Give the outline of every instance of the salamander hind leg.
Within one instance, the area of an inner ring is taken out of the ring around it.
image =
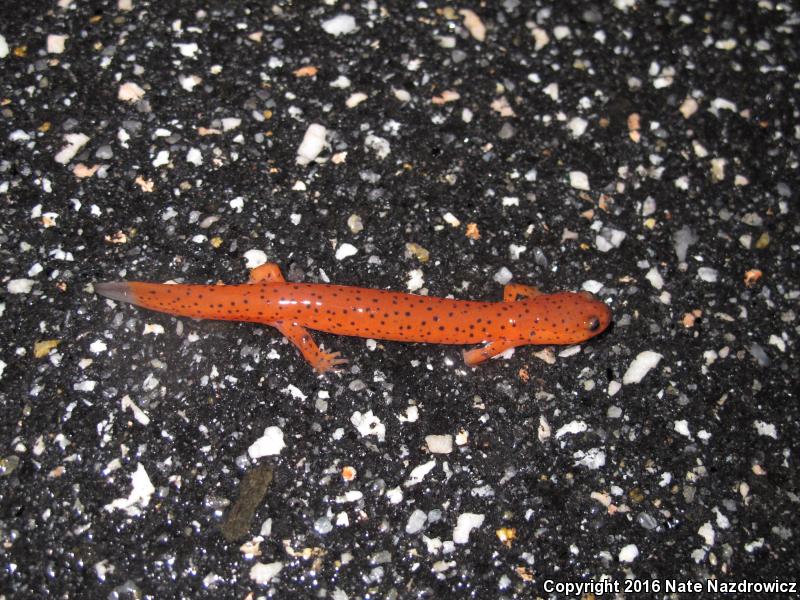
[[[512,283],[504,286],[503,302],[513,302],[517,301],[519,297],[526,298],[533,298],[544,293],[534,287],[521,284]]]
[[[276,263],[266,263],[250,270],[249,283],[259,283],[264,282],[281,283],[285,282],[279,267]]]
[[[464,351],[463,355],[465,363],[469,366],[475,366],[512,348],[522,345],[522,343],[503,339],[499,339],[488,343],[483,346],[468,351]]]
[[[318,346],[307,329],[297,324],[283,321],[279,321],[269,324],[275,327],[290,341],[295,345],[302,354],[305,359],[314,369],[320,373],[324,373],[337,370],[348,362],[345,358],[341,357],[339,352],[325,352]]]

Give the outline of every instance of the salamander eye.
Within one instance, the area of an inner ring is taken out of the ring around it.
[[[587,321],[587,327],[589,331],[593,332],[598,330],[600,326],[600,320],[596,317],[590,317]]]

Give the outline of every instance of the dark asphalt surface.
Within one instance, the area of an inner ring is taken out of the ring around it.
[[[337,3],[62,2],[6,6],[0,32],[0,598],[566,598],[562,584],[607,581],[611,588],[666,597],[675,583],[699,585],[706,596],[715,582],[790,585],[800,570],[798,547],[798,321],[800,236],[797,8],[780,2],[647,3],[505,2],[464,5],[389,2]],[[590,289],[612,308],[614,325],[580,348],[525,348],[473,370],[463,366],[460,347],[393,343],[316,334],[317,340],[351,359],[344,373],[318,377],[276,330],[259,325],[179,319],[108,301],[92,293],[98,281],[244,282],[248,268],[266,260],[278,263],[289,280],[338,283],[496,301],[510,279],[549,291]],[[298,162],[298,150],[312,123],[325,144]]]

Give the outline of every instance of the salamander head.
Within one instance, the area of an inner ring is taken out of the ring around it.
[[[529,333],[531,342],[537,344],[574,344],[582,342],[600,334],[608,327],[612,319],[612,314],[608,306],[588,292],[561,292],[541,296],[532,300],[536,307],[532,329]]]

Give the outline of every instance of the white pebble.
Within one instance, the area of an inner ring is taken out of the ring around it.
[[[627,236],[625,232],[611,228],[603,228],[600,234],[595,238],[596,247],[602,252],[607,252],[614,248],[618,248]]]
[[[711,171],[712,181],[717,182],[723,181],[725,178],[725,169],[728,163],[727,159],[721,158],[715,158],[711,160]]]
[[[403,499],[403,494],[401,489],[398,485],[397,487],[387,490],[385,494],[388,501],[392,504],[399,504]]]
[[[764,436],[770,437],[774,439],[778,438],[777,430],[774,424],[764,422],[764,421],[756,420],[753,424],[758,434]]]
[[[222,128],[224,132],[230,131],[237,128],[241,125],[241,118],[235,117],[225,117],[221,119]]]
[[[639,550],[635,544],[628,544],[621,549],[618,556],[620,562],[630,563],[634,561],[639,555]]]
[[[119,100],[132,103],[138,101],[145,95],[145,91],[137,84],[133,82],[126,82],[119,86],[118,95]]]
[[[560,41],[570,36],[572,31],[567,26],[563,25],[559,25],[553,28],[553,33],[555,38]]]
[[[412,469],[407,480],[402,484],[406,487],[411,487],[421,482],[436,465],[436,460],[431,460]]]
[[[582,136],[588,126],[588,122],[584,119],[579,117],[575,117],[568,122],[567,126],[571,133],[573,137],[578,137]]]
[[[276,426],[270,426],[265,429],[263,436],[257,439],[248,449],[248,453],[251,458],[255,460],[264,456],[274,456],[279,454],[286,447],[282,430]]]
[[[202,165],[203,161],[202,153],[198,148],[192,148],[188,151],[186,161],[197,166]]]
[[[35,281],[31,279],[26,279],[23,278],[19,279],[14,279],[10,280],[7,284],[7,289],[8,293],[13,294],[25,294],[30,292]]]
[[[392,92],[395,97],[400,101],[405,103],[411,100],[411,96],[410,93],[403,89],[393,88]]]
[[[718,278],[718,271],[710,267],[700,267],[698,270],[698,277],[702,280],[706,282],[713,283],[717,282]]]
[[[345,103],[348,108],[353,108],[357,106],[363,102],[368,98],[367,94],[360,92],[356,92],[351,95],[346,101]]]
[[[674,430],[679,434],[690,438],[691,435],[687,420],[675,420],[673,426]]]
[[[125,395],[121,400],[121,407],[123,412],[129,410],[133,415],[135,420],[141,424],[147,426],[150,422],[150,418],[139,406],[135,404],[129,396]]]
[[[349,228],[353,234],[358,234],[364,229],[363,222],[360,216],[356,214],[352,214],[348,219],[347,224]]]
[[[481,42],[485,41],[486,31],[485,26],[481,20],[475,12],[469,9],[463,9],[458,11],[463,18],[463,23],[472,36],[472,37]]]
[[[548,44],[550,40],[548,33],[543,28],[536,27],[531,31],[535,41],[535,50],[538,51]]]
[[[315,159],[320,153],[324,147],[327,130],[322,124],[313,123],[307,129],[301,144],[297,151],[297,156],[296,163],[300,165],[307,165]]]
[[[697,242],[698,237],[688,225],[685,225],[674,234],[675,251],[679,261],[684,263],[687,253],[690,246]]]
[[[600,449],[595,447],[588,450],[586,452],[579,450],[573,453],[573,457],[575,460],[575,466],[583,466],[592,470],[596,470],[604,466],[606,461],[606,453]]]
[[[64,138],[67,143],[56,155],[53,159],[60,164],[68,164],[88,142],[90,138],[84,134],[80,133],[71,133],[65,135]]]
[[[110,503],[104,506],[105,510],[110,512],[116,509],[122,510],[131,516],[135,516],[141,513],[141,509],[147,506],[152,496],[156,491],[143,465],[138,462],[137,469],[131,476],[131,492],[127,498],[117,498]]]
[[[427,519],[427,515],[423,510],[415,509],[409,518],[405,528],[405,533],[412,535],[419,532],[423,529]]]
[[[21,142],[28,141],[32,138],[28,133],[21,129],[18,129],[11,132],[8,137],[9,141],[14,142]]]
[[[238,196],[229,201],[229,206],[235,210],[238,214],[242,211],[244,204],[244,197]]]
[[[166,165],[169,163],[170,156],[170,152],[167,150],[161,150],[151,164],[155,167],[158,167]]]
[[[584,432],[588,430],[588,425],[583,421],[578,421],[576,420],[564,425],[556,431],[555,438],[557,439],[569,434],[576,434]]]
[[[493,276],[493,280],[501,285],[505,285],[510,282],[513,278],[513,274],[505,267],[501,267]]]
[[[453,531],[453,542],[456,544],[466,544],[468,540],[471,531],[476,528],[480,527],[483,523],[485,518],[484,514],[468,513],[464,513],[458,516],[457,523]]]
[[[370,134],[366,138],[364,144],[365,150],[373,150],[380,160],[384,159],[391,153],[391,147],[387,139]]]
[[[559,97],[559,87],[557,83],[551,83],[542,90],[548,96],[554,101],[558,101]]]
[[[602,290],[604,286],[601,282],[594,280],[587,280],[581,286],[582,290],[587,291],[593,294],[597,294]]]
[[[68,37],[69,36],[64,35],[50,34],[47,38],[46,47],[47,45],[47,52],[51,54],[60,54],[64,52],[65,47],[65,43]]]
[[[145,324],[143,331],[143,335],[147,335],[151,334],[156,336],[164,334],[164,328],[159,324],[153,324],[147,323],[149,324]]]
[[[250,578],[259,585],[265,585],[282,570],[284,566],[282,562],[263,563],[257,562],[250,568]]]
[[[577,171],[572,171],[569,174],[571,188],[572,187],[579,190],[589,191],[590,187],[588,177],[585,172]]]
[[[198,85],[202,83],[202,79],[198,76],[193,74],[186,76],[180,75],[178,79],[181,86],[185,91],[190,92]]]
[[[89,349],[92,353],[97,354],[106,351],[107,345],[101,340],[96,340],[90,344]]]
[[[452,435],[447,434],[443,435],[429,435],[425,437],[425,439],[428,449],[432,453],[449,454],[453,448],[453,439]]]
[[[449,212],[448,212],[443,215],[443,220],[453,227],[459,227],[461,223],[459,219]]]
[[[385,439],[385,426],[375,414],[371,410],[363,414],[356,410],[351,416],[350,420],[353,425],[359,432],[362,436],[375,435],[382,443]]]
[[[768,343],[778,348],[781,352],[785,352],[786,348],[785,341],[780,337],[774,334],[771,334]]]
[[[689,188],[689,184],[690,182],[688,176],[682,176],[675,179],[673,183],[676,188],[686,192]]]
[[[659,272],[654,266],[646,273],[645,277],[651,284],[655,289],[660,290],[663,288],[664,283],[663,278]]]
[[[243,255],[246,261],[246,268],[251,269],[259,267],[267,262],[267,258],[266,253],[261,250],[256,249],[247,250]]]
[[[193,58],[199,51],[199,46],[195,43],[177,43],[173,45],[178,48],[181,55],[185,57]]]
[[[737,46],[737,40],[730,38],[720,40],[715,41],[715,48],[727,51],[735,49]]]
[[[350,79],[343,75],[339,75],[336,79],[329,84],[331,88],[332,87],[340,89],[344,89],[348,88],[351,84]]]
[[[90,392],[94,391],[97,385],[97,381],[93,380],[85,380],[78,382],[73,385],[73,390],[77,391]]]
[[[696,100],[690,97],[687,97],[680,106],[679,110],[685,119],[687,119],[697,112],[699,106]]]
[[[512,261],[519,260],[521,254],[527,250],[527,247],[522,245],[510,244],[509,249],[509,254]]]
[[[0,58],[4,58],[8,56],[9,52],[9,47],[5,38],[3,35],[0,35]]]
[[[713,546],[715,542],[715,532],[713,526],[710,522],[706,522],[698,529],[697,534],[704,539],[705,546]]]
[[[637,355],[628,368],[623,377],[623,384],[627,385],[634,383],[639,383],[647,374],[651,370],[656,367],[664,356],[654,351],[643,351]]]
[[[423,287],[425,282],[424,277],[423,271],[419,269],[415,269],[408,273],[408,278],[406,284],[408,291],[413,292],[418,290]]]
[[[541,442],[543,442],[550,438],[552,434],[552,429],[549,423],[544,415],[540,415],[539,420],[539,424],[537,428],[537,439]]]
[[[711,103],[711,107],[714,111],[723,110],[728,110],[733,112],[737,112],[737,106],[735,103],[723,98],[715,98]]]
[[[706,147],[697,140],[693,140],[692,143],[693,150],[696,156],[700,158],[704,158],[708,156],[709,153]]]
[[[335,254],[335,258],[338,260],[342,260],[351,256],[355,255],[358,251],[358,249],[352,245],[348,243],[344,243],[338,247]]]
[[[356,30],[357,27],[355,19],[351,15],[345,14],[339,14],[330,19],[322,22],[322,28],[328,34],[336,36],[349,34]]]

